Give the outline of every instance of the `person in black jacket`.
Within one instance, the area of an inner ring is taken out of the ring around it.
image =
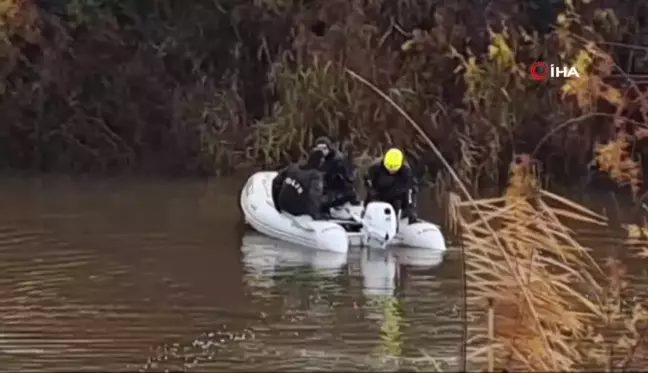
[[[405,160],[402,151],[393,147],[387,151],[383,157],[370,166],[364,179],[367,190],[367,197],[365,201],[365,205],[374,200],[380,200],[391,204],[397,212],[401,210],[401,217],[409,219],[410,224],[417,222],[416,205],[415,201],[417,189],[417,182],[412,170]]]
[[[328,213],[331,208],[343,205],[346,203],[359,204],[354,184],[355,180],[355,170],[346,158],[333,144],[329,138],[325,137],[320,137],[315,142],[313,150],[319,150],[323,152],[325,157],[323,164],[320,168],[324,174],[324,201],[321,207],[323,213]]]
[[[320,169],[324,160],[324,155],[321,151],[317,150],[310,153],[305,165],[292,164],[287,167],[278,174],[272,181],[272,197],[276,208],[279,212],[284,211],[293,215],[309,215],[314,219],[322,219],[321,206],[323,198],[323,176]]]

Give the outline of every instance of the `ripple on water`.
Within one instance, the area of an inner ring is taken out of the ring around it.
[[[4,370],[73,371],[119,371],[147,356],[150,348],[164,341],[180,340],[189,335],[196,335],[217,325],[233,321],[222,309],[209,302],[203,303],[198,300],[206,297],[192,297],[192,293],[182,293],[191,286],[160,275],[152,265],[154,261],[146,260],[126,261],[102,250],[100,245],[93,246],[92,238],[82,234],[75,236],[77,242],[61,235],[43,230],[30,231],[4,227],[0,231],[0,323],[0,361]],[[133,236],[131,244],[143,251],[158,245],[163,241],[153,235]],[[197,250],[190,240],[185,240],[179,247],[191,254]],[[95,237],[99,242],[110,238]]]
[[[447,359],[454,367],[461,335],[453,297],[440,296],[445,287],[429,283],[443,281],[435,277],[430,268],[407,271],[408,288],[397,295],[398,286],[383,286],[384,281],[395,278],[390,260],[378,256],[371,267],[372,273],[363,272],[361,253],[355,252],[338,268],[328,268],[323,262],[313,267],[311,254],[277,250],[276,246],[263,247],[258,244],[254,247],[245,249],[246,281],[255,309],[261,310],[265,317],[250,327],[238,341],[231,337],[223,339],[219,335],[203,336],[202,349],[198,354],[187,352],[189,343],[176,345],[168,357],[155,356],[145,364],[145,370],[186,369],[193,371],[213,371],[223,369],[234,371],[275,370],[305,370],[390,371],[406,368],[430,369],[431,361],[423,357],[422,349]],[[401,356],[390,356],[395,351]],[[367,293],[366,285],[373,288]],[[431,337],[430,330],[437,330]]]
[[[183,221],[190,211],[180,212],[177,224],[168,224],[166,216],[151,215],[141,227],[132,216],[120,223],[118,214],[60,214],[55,211],[40,211],[28,225],[39,229],[10,225],[0,227],[0,362],[5,370],[72,371],[169,371],[348,370],[358,371],[429,367],[429,360],[422,359],[421,348],[436,357],[455,357],[460,341],[460,326],[454,308],[460,293],[455,280],[436,268],[411,266],[411,252],[400,256],[353,251],[348,257],[300,251],[257,237],[243,242],[243,276],[214,279],[213,274],[229,272],[239,263],[225,261],[225,250],[238,251],[239,247],[223,246],[228,232],[202,236],[195,232],[199,222]],[[244,292],[244,308],[236,301],[217,303],[220,294],[239,295]],[[452,259],[442,265],[453,267]],[[156,228],[156,218],[164,229]]]

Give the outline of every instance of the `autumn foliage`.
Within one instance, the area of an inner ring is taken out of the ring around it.
[[[596,158],[600,166],[635,189],[640,188],[641,168],[631,166],[642,157],[640,139],[646,117],[645,87],[633,77],[634,70],[642,69],[638,37],[642,34],[641,4],[618,2],[612,9],[597,1],[525,4],[505,1],[483,8],[463,0],[442,5],[427,1],[309,1],[245,0],[207,2],[199,0],[184,4],[160,0],[149,2],[43,2],[38,5],[30,0],[4,0],[0,6],[2,41],[0,152],[2,168],[90,172],[141,172],[207,174],[257,165],[274,166],[301,155],[315,136],[329,134],[356,155],[374,155],[390,144],[407,146],[410,157],[433,174],[444,169],[415,131],[392,106],[344,71],[353,71],[377,86],[411,115],[473,190],[506,181],[508,164],[516,154],[529,153],[551,179],[568,183],[588,172],[586,167]],[[537,82],[529,78],[528,67],[536,60],[576,66],[583,74],[577,79]],[[614,154],[613,147],[626,149],[623,162]]]
[[[648,128],[648,89],[638,74],[648,72],[646,53],[648,4],[640,1],[564,0],[559,2],[506,0],[492,2],[404,0],[248,0],[175,2],[167,0],[121,2],[0,0],[0,168],[74,172],[149,172],[171,174],[209,174],[256,166],[270,168],[302,156],[316,136],[329,135],[341,143],[360,165],[392,144],[405,148],[414,163],[429,172],[445,190],[468,192],[450,195],[451,225],[465,246],[471,334],[468,359],[475,369],[535,371],[606,370],[629,368],[645,348],[642,343],[646,322],[646,304],[641,299],[629,305],[624,299],[625,271],[616,259],[596,263],[587,245],[578,240],[573,225],[589,225],[600,231],[611,229],[607,218],[546,190],[546,180],[572,185],[588,173],[599,172],[641,200]],[[529,67],[536,61],[576,67],[581,76],[539,82],[530,78]],[[646,223],[625,224],[621,245],[640,258],[647,256]],[[507,186],[502,198],[476,200],[470,197],[490,185]]]

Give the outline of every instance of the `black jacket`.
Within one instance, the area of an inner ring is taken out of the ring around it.
[[[340,151],[334,150],[326,157],[322,166],[322,170],[324,174],[324,183],[326,191],[343,191],[352,190],[354,186],[355,173],[352,167],[344,156]]]
[[[398,172],[391,174],[383,167],[382,158],[372,164],[368,169],[364,179],[369,195],[379,199],[390,200],[398,198],[412,191],[416,191],[417,187],[417,183],[411,167],[405,162]]]
[[[294,215],[309,215],[315,219],[321,218],[320,207],[322,202],[323,188],[323,180],[321,171],[313,169],[305,169],[296,164],[292,164],[283,170],[273,179],[272,186],[272,194],[273,200],[278,211],[284,211]]]
[[[344,154],[335,147],[331,140],[327,137],[319,137],[315,142],[316,145],[326,145],[329,151],[320,169],[324,172],[324,177],[325,193],[335,192],[336,193],[352,191],[354,190],[355,170],[346,158]]]

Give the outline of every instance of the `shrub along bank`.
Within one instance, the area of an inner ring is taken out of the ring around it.
[[[424,137],[432,139],[471,191],[510,179],[504,198],[474,202],[450,193],[450,218],[464,244],[470,349],[461,351],[462,359],[489,370],[564,371],[586,366],[599,370],[633,366],[634,356],[645,354],[646,306],[641,299],[628,307],[625,274],[616,259],[601,267],[568,228],[568,219],[595,225],[600,232],[608,225],[606,218],[537,187],[537,171],[557,182],[572,183],[593,168],[638,195],[642,187],[642,159],[648,119],[648,90],[638,74],[648,72],[646,1],[502,0],[496,2],[409,0],[258,0],[124,1],[4,0],[2,4],[0,51],[0,168],[68,172],[143,172],[203,175],[255,166],[272,167],[303,154],[314,137],[326,134],[340,141],[360,162],[392,145],[402,146],[418,164],[444,171]],[[581,73],[578,78],[537,81],[530,78],[529,67],[534,61],[573,66]],[[646,257],[646,228],[639,224],[624,227],[622,247]],[[427,136],[421,136],[395,107],[405,109]],[[363,77],[397,105],[391,104],[355,76]]]
[[[532,153],[552,178],[569,182],[587,172],[587,166],[600,152],[599,164],[624,182],[637,178],[632,157],[623,154],[641,139],[647,110],[646,88],[633,74],[645,69],[646,5],[640,2],[616,2],[612,8],[602,8],[602,2],[503,1],[480,5],[464,0],[449,3],[428,1],[269,0],[112,2],[7,0],[3,8],[2,79],[0,110],[0,166],[4,168],[76,172],[154,172],[172,174],[206,174],[254,165],[273,166],[300,155],[313,138],[325,133],[344,143],[357,157],[366,151],[373,155],[391,143],[405,147],[411,157],[436,170],[440,164],[408,122],[382,98],[345,72],[347,68],[379,87],[415,119],[467,182],[474,186],[505,180],[509,162],[516,153]],[[584,74],[578,79],[537,81],[530,78],[528,67],[536,60],[575,67]],[[633,147],[639,156],[643,147]]]

